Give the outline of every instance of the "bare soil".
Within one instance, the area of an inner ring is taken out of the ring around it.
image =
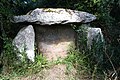
[[[36,74],[28,75],[30,76],[17,77],[11,80],[73,80],[75,75],[75,70],[74,70],[69,74],[66,73],[66,65],[60,64],[58,65],[53,66],[49,69],[44,69],[38,73]]]

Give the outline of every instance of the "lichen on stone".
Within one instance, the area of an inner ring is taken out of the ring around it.
[[[52,9],[52,11],[50,8],[46,8],[42,10],[45,12],[52,12],[59,13],[57,11]]]

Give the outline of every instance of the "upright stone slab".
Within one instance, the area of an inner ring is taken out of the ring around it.
[[[94,28],[94,27],[90,27],[90,25],[89,24],[83,24],[80,27],[78,31],[78,36],[77,37],[79,37],[80,40],[83,40],[83,42],[87,42],[82,44],[86,44],[86,47],[91,50],[93,46],[98,46],[102,44],[103,45],[104,41],[103,35],[101,30],[101,28]],[[78,43],[80,45],[79,43]],[[84,39],[84,40],[83,39]],[[81,41],[82,42],[82,41]],[[81,45],[82,46],[82,45]]]
[[[13,21],[15,23],[24,23],[33,24],[36,30],[36,40],[38,47],[38,48],[43,54],[45,56],[50,60],[55,60],[59,57],[63,58],[64,57],[66,56],[68,51],[69,51],[70,46],[74,45],[75,43],[75,33],[70,24],[83,23],[87,23],[92,21],[96,19],[97,18],[93,15],[89,13],[81,11],[72,10],[68,9],[56,8],[38,8],[29,12],[25,15],[18,16],[14,16]],[[37,25],[34,25],[35,24]]]
[[[35,52],[34,54],[34,49],[35,35],[34,30],[32,25],[31,25],[24,27],[20,30],[15,38],[14,37],[13,44],[16,50],[17,50],[21,53],[17,53],[17,54],[20,59],[21,61],[23,57],[23,55],[21,54],[25,52],[28,58],[29,59],[34,62]]]
[[[87,40],[87,46],[90,51],[92,51],[93,55],[94,53],[93,57],[95,61],[96,59],[97,63],[102,62],[103,62],[103,55],[104,51],[103,53],[104,47],[104,40],[103,35],[101,29],[102,28],[96,28],[88,27]]]
[[[39,26],[35,27],[36,29],[36,38],[39,51],[41,51],[42,54],[46,56],[48,60],[55,60],[59,58],[57,57],[64,58],[66,57],[68,52],[70,48],[75,46],[75,33],[71,26],[69,25],[56,25],[52,26],[54,25],[49,26],[45,25],[47,26]]]
[[[100,46],[98,45],[103,44],[104,41],[103,36],[101,29],[102,28],[96,28],[88,27],[88,32],[87,37],[88,41],[87,39],[87,45],[90,50],[91,48],[91,47],[94,43],[98,43],[96,45]]]

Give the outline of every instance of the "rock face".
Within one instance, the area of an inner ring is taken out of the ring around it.
[[[73,10],[67,9],[55,8],[57,9],[51,8],[38,8],[36,9],[31,11],[26,14],[27,15],[15,16],[13,18],[13,22],[16,23],[24,23],[33,24],[33,25],[35,27],[36,31],[36,40],[38,47],[39,51],[43,53],[49,60],[55,60],[59,57],[63,58],[64,57],[66,56],[68,51],[70,47],[71,46],[75,45],[75,32],[70,25],[70,24],[79,23],[87,23],[92,21],[96,19],[97,18],[93,15],[89,13],[80,11]],[[34,25],[35,24],[37,24],[38,25]]]
[[[34,51],[34,47],[35,35],[34,30],[32,25],[30,25],[28,26],[23,28],[19,31],[17,35],[14,39],[13,42],[14,47],[15,45],[15,49],[16,49],[21,53],[18,53],[18,57],[19,57],[21,61],[23,57],[22,53],[25,52],[28,58],[29,59],[34,62],[34,58],[35,54]]]
[[[89,13],[80,11],[72,10],[68,9],[64,9],[56,8],[58,9],[48,8],[42,8],[40,9],[38,8],[34,10],[29,12],[25,15],[18,16],[14,16],[13,21],[14,23],[23,22],[28,22],[42,25],[46,25],[59,24],[75,23],[80,23],[78,22],[85,23],[90,22],[96,19],[97,18],[93,15]]]
[[[61,58],[65,58],[67,55],[67,51],[68,53],[69,49],[75,45],[74,42],[75,44],[75,33],[73,29],[68,25],[57,25],[55,26],[38,26],[34,27],[36,28],[36,38],[39,51],[43,53],[47,58],[49,60],[55,60],[59,57]]]

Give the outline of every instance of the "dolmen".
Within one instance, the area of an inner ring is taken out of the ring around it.
[[[76,37],[76,33],[72,27],[71,24],[75,24],[73,25],[80,24],[85,24],[89,23],[97,18],[92,14],[86,12],[74,10],[59,8],[37,8],[34,10],[32,10],[25,15],[15,16],[14,15],[12,23],[18,23],[22,25],[27,26],[22,28],[13,41],[14,46],[15,46],[21,53],[24,49],[26,53],[28,58],[29,59],[34,62],[35,53],[34,50],[34,46],[33,46],[35,43],[36,42],[38,50],[49,60],[56,60],[59,58],[64,58],[66,57],[68,52],[72,46],[75,46]],[[20,57],[21,59],[21,55],[19,55]]]

